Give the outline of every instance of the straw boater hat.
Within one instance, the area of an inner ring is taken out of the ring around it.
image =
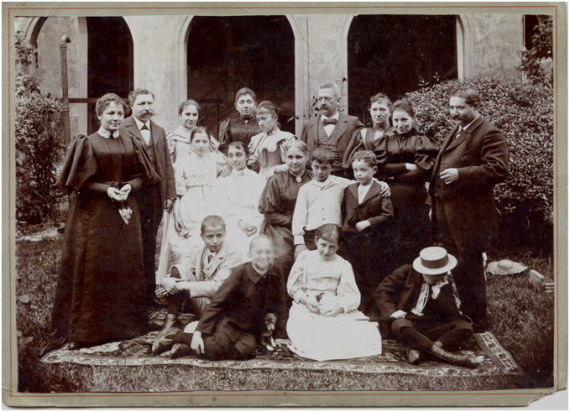
[[[492,262],[488,264],[487,270],[492,274],[497,276],[514,275],[521,273],[528,268],[521,263],[515,262],[505,259],[498,262]]]
[[[420,252],[420,256],[413,261],[413,268],[418,272],[427,275],[440,275],[446,273],[456,267],[457,263],[457,259],[453,256],[447,253],[446,249],[439,247],[429,247],[424,249]]]

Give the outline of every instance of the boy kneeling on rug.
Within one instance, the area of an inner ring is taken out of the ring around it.
[[[172,336],[168,336],[175,344],[171,352],[173,358],[184,356],[194,353],[213,360],[224,359],[247,360],[255,357],[256,339],[265,328],[265,318],[267,313],[274,313],[277,318],[275,328],[276,344],[283,345],[290,343],[286,337],[287,310],[286,303],[286,293],[280,268],[274,265],[274,253],[272,240],[263,234],[251,240],[249,254],[251,261],[233,268],[230,275],[215,294],[211,302],[206,308],[194,333],[186,333],[179,331]]]
[[[454,353],[461,345],[472,337],[473,329],[468,317],[462,315],[460,309],[460,301],[452,278],[448,277],[451,271],[457,264],[456,258],[440,247],[429,247],[422,250],[419,257],[413,261],[413,265],[406,264],[395,271],[381,282],[376,291],[376,300],[381,316],[380,327],[384,332],[388,330],[408,348],[408,362],[417,363],[428,354],[454,365],[476,368],[479,360],[472,354]]]
[[[224,221],[220,216],[213,215],[205,217],[201,223],[201,237],[203,241],[202,245],[191,252],[189,257],[181,264],[173,266],[169,275],[162,278],[158,283],[163,287],[158,290],[157,295],[165,296],[168,314],[163,328],[156,337],[153,344],[153,354],[157,355],[171,348],[173,343],[164,336],[174,333],[183,327],[178,318],[182,311],[183,307],[189,307],[189,311],[199,318],[215,293],[230,274],[230,269],[242,263],[242,254],[240,250],[226,240],[226,226]]]

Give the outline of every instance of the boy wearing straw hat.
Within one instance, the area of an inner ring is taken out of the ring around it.
[[[479,360],[474,355],[454,353],[460,345],[471,338],[473,329],[467,317],[462,315],[459,308],[461,304],[452,278],[448,276],[457,263],[456,258],[440,247],[430,247],[422,250],[419,257],[413,261],[413,265],[407,264],[399,268],[381,282],[376,290],[376,301],[381,315],[380,324],[382,332],[389,331],[408,348],[408,362],[417,364],[425,355],[431,355],[451,364],[475,369]]]

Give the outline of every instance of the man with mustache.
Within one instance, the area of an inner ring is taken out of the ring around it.
[[[431,217],[436,219],[441,232],[444,248],[451,254],[458,257],[459,262],[453,273],[454,278],[462,304],[462,312],[471,318],[475,332],[484,332],[487,326],[486,311],[487,303],[483,256],[497,230],[496,210],[493,191],[494,185],[504,181],[508,174],[508,157],[506,141],[501,131],[483,119],[478,112],[480,97],[476,90],[469,88],[460,88],[453,91],[450,98],[450,114],[456,126],[444,139],[435,163],[434,171],[430,183],[429,193],[432,199]]]
[[[235,108],[239,113],[240,117],[236,119],[229,118],[221,122],[218,135],[218,139],[220,143],[219,150],[227,155],[227,151],[229,144],[235,141],[239,141],[244,142],[247,148],[253,136],[263,132],[259,126],[255,114],[256,104],[256,94],[250,89],[245,87],[236,92],[235,103]]]
[[[167,144],[165,130],[150,120],[154,113],[154,94],[147,89],[137,88],[129,93],[129,104],[132,110],[132,116],[125,119],[121,126],[121,133],[139,141],[145,149],[157,173],[161,179],[159,184],[145,187],[135,194],[139,208],[143,246],[143,252],[147,291],[147,305],[156,307],[161,305],[155,299],[156,279],[155,266],[156,240],[157,232],[163,216],[163,209],[170,213],[176,194],[173,170]]]
[[[331,174],[336,176],[345,177],[351,177],[345,171],[350,168],[350,158],[343,161],[345,152],[355,131],[364,127],[357,117],[349,116],[339,112],[341,93],[340,87],[335,82],[327,82],[319,85],[317,100],[320,116],[311,118],[308,123],[304,125],[301,136],[301,140],[307,144],[308,151],[311,153],[318,147],[325,147],[333,151],[335,157],[333,167]]]

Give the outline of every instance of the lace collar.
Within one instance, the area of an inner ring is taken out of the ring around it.
[[[102,127],[101,126],[97,133],[101,136],[107,139],[111,138],[116,139],[120,136],[120,133],[117,129],[116,131],[112,133]]]

